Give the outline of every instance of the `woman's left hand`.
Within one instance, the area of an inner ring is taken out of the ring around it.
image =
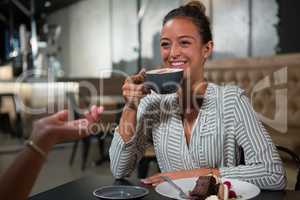
[[[171,172],[159,173],[149,177],[141,180],[142,183],[147,184],[154,186],[158,185],[160,183],[164,181],[159,177],[163,176],[167,176],[172,179],[188,178],[193,177],[197,177],[203,175],[207,175],[211,173],[212,173],[215,175],[219,175],[219,173],[218,169],[202,168],[196,168],[198,169],[187,170],[175,171]]]
[[[163,176],[167,176],[172,179],[177,179],[181,178],[194,177],[189,175],[191,174],[187,172],[189,171],[177,171],[175,172],[171,172],[159,173],[141,180],[142,183],[147,184],[154,186],[155,186],[164,181],[164,180],[159,177]]]

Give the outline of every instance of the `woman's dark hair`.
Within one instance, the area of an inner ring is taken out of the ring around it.
[[[170,11],[164,18],[163,21],[163,25],[170,20],[177,17],[186,17],[192,20],[192,21],[196,26],[198,29],[200,36],[202,37],[203,43],[207,44],[206,43],[212,40],[212,35],[210,27],[210,23],[208,18],[205,14],[205,6],[199,1],[191,1],[186,4]]]

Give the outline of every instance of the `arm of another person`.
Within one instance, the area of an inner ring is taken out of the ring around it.
[[[42,151],[42,153],[30,146],[26,146],[0,178],[0,200],[26,200],[32,188],[45,161],[46,157],[54,144],[69,140],[79,139],[85,137],[89,134],[88,128],[91,123],[98,121],[99,115],[103,110],[103,107],[98,108],[93,106],[90,112],[86,114],[86,119],[82,119],[73,121],[67,121],[68,117],[68,112],[65,110],[39,120],[34,123],[33,129],[30,140]]]
[[[240,91],[236,99],[235,113],[234,114],[236,118],[235,127],[235,135],[237,143],[244,149],[245,165],[220,168],[220,173],[222,177],[232,178],[236,178],[254,183],[262,189],[280,190],[285,188],[287,182],[284,169],[279,155],[274,144],[272,142],[270,135],[268,134],[259,120],[247,97]]]

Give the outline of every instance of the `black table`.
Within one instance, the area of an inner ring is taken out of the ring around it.
[[[91,176],[79,179],[65,184],[52,189],[33,196],[28,199],[33,200],[96,200],[98,199],[92,195],[93,191],[98,188],[102,186],[115,184],[116,185],[137,185],[149,188],[150,194],[143,198],[145,200],[171,200],[169,198],[162,196],[155,192],[154,188],[147,186],[141,184],[137,178],[131,178],[127,180],[115,180],[110,176],[102,176],[94,175],[96,176]],[[259,196],[253,199],[256,200],[295,200],[300,199],[300,191],[294,192],[296,191],[262,191]]]

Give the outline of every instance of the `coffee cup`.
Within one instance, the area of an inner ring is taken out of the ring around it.
[[[166,94],[175,93],[180,86],[182,82],[183,78],[183,69],[173,68],[162,68],[160,69],[156,69],[148,71],[145,74],[145,87],[154,91],[157,93],[162,94]]]

